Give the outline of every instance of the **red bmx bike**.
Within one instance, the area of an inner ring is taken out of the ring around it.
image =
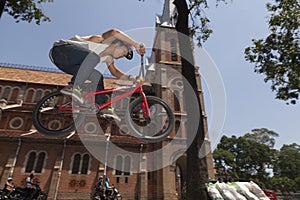
[[[84,99],[84,104],[73,100],[71,96],[62,94],[60,91],[55,91],[45,96],[37,103],[33,111],[32,118],[35,128],[41,133],[48,136],[63,136],[75,130],[78,126],[82,124],[86,116],[93,114],[98,116],[97,113],[101,112],[102,109],[112,105],[126,98],[130,100],[132,96],[137,97],[133,100],[129,101],[128,106],[126,106],[122,120],[124,120],[131,135],[140,139],[151,142],[159,141],[167,137],[173,129],[174,125],[174,116],[172,111],[168,105],[161,98],[146,95],[143,90],[143,78],[137,78],[137,81],[131,85],[107,89],[99,91],[94,91],[83,93],[81,97]],[[99,105],[95,104],[94,97],[99,94],[118,94],[111,97],[105,104]],[[142,77],[143,75],[143,61],[141,64],[140,76],[142,70]],[[103,117],[101,114],[99,117]]]

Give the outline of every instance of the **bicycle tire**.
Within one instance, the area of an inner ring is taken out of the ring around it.
[[[32,114],[32,118],[33,124],[37,131],[44,135],[49,136],[63,136],[70,133],[76,129],[75,124],[80,125],[83,121],[85,117],[84,115],[79,113],[74,115],[73,111],[65,112],[60,112],[56,107],[61,104],[69,105],[70,108],[72,108],[72,101],[71,97],[63,94],[59,91],[55,91],[43,97],[36,105],[34,109]],[[50,126],[53,121],[55,125]]]
[[[138,138],[148,142],[156,142],[161,141],[166,138],[170,134],[174,127],[175,121],[174,115],[170,107],[163,101],[159,98],[154,96],[148,96],[146,97],[150,111],[150,118],[146,120],[143,116],[143,111],[141,107],[143,100],[142,96],[136,99],[130,103],[128,112],[126,114],[125,120],[128,128],[132,135]]]

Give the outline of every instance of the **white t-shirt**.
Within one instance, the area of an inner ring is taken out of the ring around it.
[[[80,36],[76,35],[75,36],[69,39],[65,40],[59,40],[54,43],[54,46],[58,46],[64,44],[71,44],[82,47],[86,49],[88,49],[94,52],[98,55],[105,50],[108,46],[107,44],[104,44],[87,41],[81,38]],[[105,56],[100,58],[100,62],[102,62],[108,57],[106,56]]]
[[[28,188],[32,188],[33,184],[32,186],[31,178],[29,177],[27,177],[26,180],[25,187]]]

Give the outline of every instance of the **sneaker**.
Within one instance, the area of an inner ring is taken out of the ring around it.
[[[104,108],[100,111],[102,114],[114,114],[114,108],[110,107],[106,107]]]
[[[67,95],[71,96],[76,99],[76,100],[82,104],[84,103],[84,101],[81,97],[82,90],[78,85],[78,88],[73,88],[73,85],[69,85],[65,87],[61,90],[61,93]]]
[[[119,116],[114,112],[114,108],[110,107],[107,107],[105,108],[100,111],[100,115],[106,118],[112,118],[120,122],[121,120]]]

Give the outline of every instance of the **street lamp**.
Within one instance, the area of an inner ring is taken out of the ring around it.
[[[109,144],[111,135],[110,134],[110,133],[107,134],[106,145],[105,157],[104,170],[104,176],[106,177],[107,168],[107,164],[108,152]]]

